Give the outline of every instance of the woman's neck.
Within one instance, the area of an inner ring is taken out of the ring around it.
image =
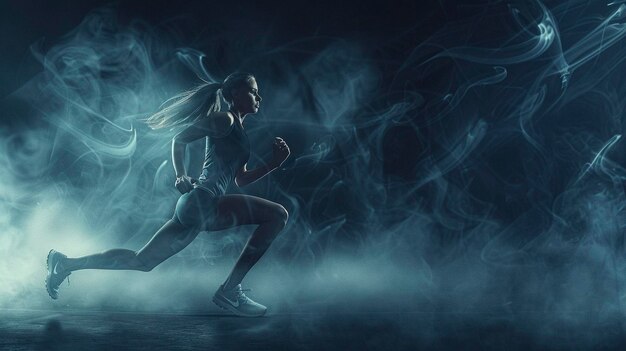
[[[243,122],[245,118],[245,114],[243,114],[240,112],[234,109],[230,109],[229,111],[235,116],[240,124],[243,125]]]

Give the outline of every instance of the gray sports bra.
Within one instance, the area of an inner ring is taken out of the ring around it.
[[[220,137],[206,137],[206,142],[205,157],[202,172],[195,187],[207,191],[216,196],[225,194],[227,188],[234,179],[238,170],[242,168],[249,159],[250,151],[250,146],[248,138],[240,122],[236,118],[230,131],[226,136]]]

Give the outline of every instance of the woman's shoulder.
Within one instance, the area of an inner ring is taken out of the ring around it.
[[[228,111],[219,111],[215,112],[212,112],[212,113],[208,115],[208,118],[215,122],[232,124],[233,122],[234,124],[234,118],[232,114]]]
[[[217,112],[212,112],[207,118],[212,130],[216,132],[216,134],[220,135],[224,135],[228,133],[231,129],[235,121],[233,116],[228,112],[221,111]]]

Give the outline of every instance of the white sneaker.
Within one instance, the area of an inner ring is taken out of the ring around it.
[[[51,249],[47,257],[47,275],[45,281],[46,288],[48,293],[53,300],[58,298],[59,285],[72,273],[70,271],[58,270],[58,265],[61,260],[67,257],[61,253]],[[69,283],[69,277],[68,279],[68,285]]]
[[[259,317],[264,315],[267,309],[266,307],[252,300],[245,295],[243,291],[249,291],[249,289],[243,290],[240,284],[231,290],[224,290],[222,284],[216,292],[213,298],[213,302],[221,308],[229,310],[238,316],[251,317]]]

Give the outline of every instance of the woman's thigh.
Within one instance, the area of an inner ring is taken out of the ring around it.
[[[207,230],[214,231],[221,230],[241,225],[258,224],[278,220],[287,220],[287,212],[283,206],[277,203],[261,198],[255,196],[238,194],[221,195],[217,204],[217,218]]]
[[[137,257],[148,269],[152,269],[162,262],[180,251],[193,241],[199,233],[198,228],[190,228],[186,227],[177,220],[170,220],[158,230],[152,238],[142,249],[137,252]]]

